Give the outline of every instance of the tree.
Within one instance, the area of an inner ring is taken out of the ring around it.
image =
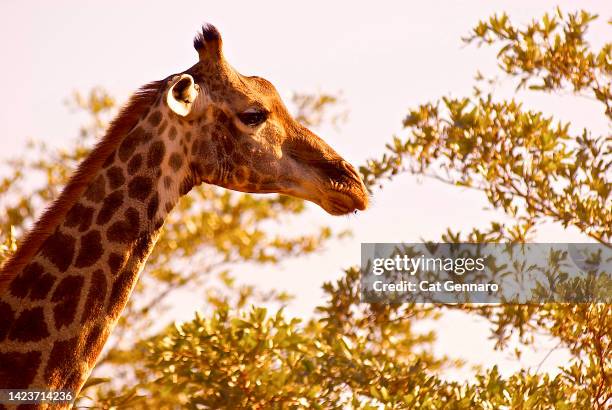
[[[612,402],[612,308],[606,304],[487,305],[360,304],[359,268],[347,268],[339,281],[322,285],[328,299],[308,319],[288,318],[281,309],[288,296],[237,285],[225,268],[235,260],[268,263],[318,249],[333,234],[323,227],[314,235],[289,238],[275,235],[265,228],[267,222],[297,216],[304,210],[301,201],[278,196],[259,198],[203,187],[181,203],[152,256],[135,296],[118,329],[118,336],[101,363],[126,376],[112,381],[92,377],[83,391],[82,404],[94,403],[98,407],[163,408],[394,408],[455,409],[528,408],[541,409],[608,408]],[[448,242],[529,242],[542,219],[575,227],[594,240],[610,247],[612,221],[610,136],[595,136],[587,130],[573,136],[567,123],[556,122],[543,113],[523,109],[518,97],[523,89],[553,93],[569,92],[598,100],[608,121],[612,119],[611,105],[612,43],[593,51],[583,36],[596,17],[584,11],[566,14],[556,11],[519,28],[505,15],[496,15],[478,24],[463,41],[467,43],[499,47],[498,62],[502,73],[517,80],[517,100],[499,100],[482,89],[483,77],[479,76],[473,95],[463,98],[446,97],[411,108],[404,121],[405,135],[393,138],[380,158],[370,159],[359,170],[373,193],[403,171],[482,191],[491,205],[513,219],[511,226],[493,220],[488,229],[464,233],[447,230],[440,240]],[[418,333],[413,325],[454,308],[488,319],[497,349],[510,349],[510,337],[518,335],[522,348],[544,333],[569,350],[573,358],[554,376],[528,368],[503,378],[496,367],[481,370],[468,383],[449,382],[443,377],[444,371],[460,362],[432,352],[433,333]],[[66,177],[71,164],[86,154],[85,140],[100,132],[103,116],[113,105],[110,96],[95,90],[87,100],[75,99],[93,114],[94,122],[83,130],[75,152],[60,152],[52,159],[39,152],[36,161],[9,161],[15,180],[5,178],[0,185],[6,217],[0,220],[6,241],[0,252],[11,252],[15,237],[40,206],[54,196]],[[195,278],[188,266],[204,252],[213,258],[202,269],[212,289],[207,293],[205,311],[187,323],[168,326],[156,334],[139,337],[163,297]],[[319,115],[335,101],[333,96],[298,96],[295,101],[304,122],[316,123],[329,117]],[[32,169],[42,171],[50,187],[30,191],[27,177]],[[184,249],[179,262],[170,261],[167,256],[176,249]],[[201,202],[198,196],[213,204],[218,215]],[[124,343],[128,334],[136,343]],[[265,303],[272,311],[256,307]]]

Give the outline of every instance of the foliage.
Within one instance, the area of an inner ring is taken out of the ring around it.
[[[140,379],[138,395],[130,388],[122,392],[108,391],[97,399],[99,404],[126,406],[133,408],[222,408],[240,409],[261,408],[346,408],[371,409],[377,408],[470,409],[518,408],[549,409],[590,408],[610,390],[601,368],[609,352],[610,308],[605,305],[574,305],[569,312],[552,305],[533,310],[539,314],[537,328],[541,330],[551,326],[551,333],[572,348],[576,359],[554,377],[527,369],[504,379],[496,367],[480,372],[471,383],[446,382],[439,372],[457,363],[445,358],[435,358],[430,351],[433,333],[419,335],[413,332],[412,324],[439,313],[439,307],[410,304],[398,305],[364,305],[359,303],[359,270],[350,268],[338,282],[323,285],[329,299],[305,325],[298,319],[286,317],[281,309],[271,316],[262,308],[244,309],[244,305],[233,305],[226,300],[209,300],[216,307],[212,314],[197,314],[192,321],[169,327],[157,336],[139,343],[134,352],[143,361],[145,368],[138,373],[140,377],[155,375],[152,380]],[[567,327],[567,313],[573,313],[574,322]],[[125,403],[127,392],[130,402]]]
[[[608,136],[593,136],[587,128],[578,135],[571,135],[569,123],[556,122],[544,113],[523,109],[522,104],[514,99],[500,101],[476,87],[473,96],[461,98],[444,97],[439,101],[420,105],[409,112],[402,125],[410,132],[406,138],[394,137],[381,159],[371,159],[360,170],[370,186],[382,179],[391,179],[400,172],[406,171],[434,178],[450,184],[484,191],[491,205],[515,219],[516,224],[508,228],[498,222],[492,223],[488,231],[474,231],[465,239],[476,242],[491,241],[524,241],[530,238],[537,222],[548,218],[565,226],[573,226],[597,241],[609,244],[612,233],[612,206],[610,177],[612,162],[612,139]],[[583,36],[594,16],[583,11],[565,16],[559,12],[557,17],[546,16],[520,30],[512,25],[506,15],[496,16],[478,24],[464,41],[470,43],[499,44],[498,62],[503,71],[520,79],[518,90],[527,85],[534,91],[563,91],[569,83],[572,92],[592,94],[603,104],[609,119],[612,48],[610,42],[597,52],[590,52]],[[450,232],[443,239],[456,241],[460,238]]]
[[[292,102],[295,107],[295,119],[307,127],[317,127],[325,123],[329,123],[337,128],[348,119],[348,111],[342,107],[343,100],[339,94],[337,95],[319,92],[315,94],[309,93],[294,93],[292,97]]]
[[[287,302],[287,295],[237,285],[227,270],[235,262],[270,263],[317,250],[333,235],[324,226],[314,234],[290,238],[276,234],[269,224],[300,216],[304,209],[303,202],[280,196],[255,197],[202,187],[183,200],[167,226],[117,331],[113,347],[101,362],[114,380],[90,378],[80,404],[106,408],[281,408],[564,409],[608,408],[612,402],[612,306],[604,304],[479,305],[360,304],[359,269],[349,267],[338,281],[322,285],[327,298],[309,319],[289,318],[279,306]],[[610,191],[610,136],[595,136],[588,130],[573,134],[569,124],[558,122],[541,112],[524,109],[519,99],[501,100],[477,87],[472,96],[425,103],[410,110],[404,121],[405,135],[394,138],[380,158],[370,159],[359,170],[373,193],[382,182],[407,172],[482,191],[490,203],[513,220],[511,225],[492,220],[488,229],[461,233],[448,229],[441,240],[451,242],[525,242],[532,238],[539,223],[547,219],[579,229],[587,236],[610,247],[612,221]],[[464,40],[468,43],[499,47],[498,60],[501,71],[518,81],[517,91],[582,94],[601,102],[605,116],[610,119],[611,43],[593,52],[584,37],[595,17],[583,11],[571,14],[556,12],[519,28],[504,14],[479,23]],[[503,377],[498,368],[482,369],[467,382],[447,381],[443,372],[462,363],[433,353],[434,332],[420,332],[416,328],[422,321],[435,319],[444,310],[459,310],[489,321],[497,349],[519,352],[542,336],[551,337],[573,357],[554,375],[541,373],[537,367]],[[1,231],[20,233],[44,204],[56,195],[76,162],[85,155],[92,138],[99,135],[114,101],[99,89],[75,101],[93,115],[93,122],[83,129],[75,150],[55,152],[33,143],[25,159],[8,161],[9,176],[0,181]],[[203,309],[192,321],[167,327],[153,335],[142,332],[160,312],[159,302],[188,283],[193,292],[203,293],[202,280],[208,285]],[[335,105],[335,97],[298,94],[294,100],[303,123],[317,125],[335,119],[319,111]],[[11,234],[0,249],[0,258],[15,246]],[[43,174],[42,182],[30,180],[33,173]]]

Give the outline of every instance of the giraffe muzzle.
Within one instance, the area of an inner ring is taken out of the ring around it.
[[[362,211],[366,209],[368,205],[368,193],[359,175],[356,171],[348,162],[341,160],[339,166],[341,170],[341,174],[340,178],[330,180],[330,190],[327,194],[326,200],[327,204],[320,205],[328,212],[333,215],[342,215],[354,212],[358,210]]]

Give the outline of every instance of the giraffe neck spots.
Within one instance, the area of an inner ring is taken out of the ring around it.
[[[140,169],[143,161],[143,158],[141,154],[136,154],[129,160],[128,165],[128,173],[129,175],[133,175],[137,173]]]
[[[74,266],[78,268],[83,268],[90,267],[99,260],[103,253],[102,237],[100,231],[96,230],[91,230],[81,238],[79,251]]]
[[[91,284],[89,288],[87,298],[85,302],[81,319],[81,323],[91,322],[96,316],[103,314],[104,302],[106,298],[107,290],[107,278],[103,270],[99,269],[91,275]]]
[[[71,264],[74,257],[74,253],[76,244],[76,240],[73,236],[62,233],[58,228],[53,234],[49,236],[42,246],[40,253],[57,268],[58,271],[62,273],[66,271]]]
[[[165,145],[163,141],[157,141],[152,143],[148,151],[147,156],[147,168],[155,168],[160,166],[164,158],[165,152]]]
[[[114,166],[108,170],[107,173],[109,183],[109,187],[111,190],[115,190],[120,187],[125,183],[125,178],[123,170],[119,166]]]
[[[56,277],[46,272],[41,264],[34,262],[25,267],[23,274],[17,277],[11,284],[9,290],[15,297],[24,298],[28,297],[33,300],[40,300],[45,299],[54,283],[56,279]]]
[[[8,335],[9,340],[23,342],[38,341],[50,335],[49,330],[44,316],[43,307],[33,307],[35,308],[25,309],[17,316],[11,329]]]
[[[0,295],[0,388],[14,377],[11,369],[20,368],[23,377],[16,382],[15,387],[34,385],[60,388],[79,387],[91,369],[114,323],[125,306],[164,219],[190,181],[186,149],[181,125],[171,123],[160,110],[154,110],[128,133],[108,157],[80,198],[71,206],[63,220],[43,243],[39,251],[10,284],[7,295]]]
[[[70,228],[74,227],[78,227],[78,232],[84,232],[88,230],[91,225],[93,218],[95,209],[91,206],[87,206],[77,203],[71,209],[66,216],[65,225]]]
[[[55,305],[53,309],[53,317],[55,322],[55,326],[58,331],[63,327],[67,327],[72,324],[76,316],[77,309],[81,294],[84,284],[84,280],[83,276],[75,275],[68,275],[62,279],[56,288],[51,298],[51,300]]]
[[[146,200],[151,193],[153,188],[153,179],[148,176],[137,176],[130,181],[128,185],[128,193],[130,198],[138,199],[143,202]]]
[[[31,385],[41,364],[42,353],[38,351],[31,351],[27,352],[16,352],[6,353],[0,352],[0,379],[3,388],[14,389],[20,389]]]
[[[92,202],[97,203],[101,202],[105,198],[106,194],[106,180],[103,174],[100,174],[89,187],[85,193],[85,197]]]

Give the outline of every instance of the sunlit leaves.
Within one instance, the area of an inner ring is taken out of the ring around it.
[[[294,93],[292,97],[292,103],[296,106],[295,119],[307,127],[316,127],[326,123],[330,124],[337,127],[346,121],[348,116],[348,111],[343,105],[344,102],[340,95],[329,94],[325,93]]]
[[[513,240],[527,239],[526,232],[546,217],[565,226],[573,226],[600,242],[609,243],[612,232],[612,185],[610,181],[612,162],[612,141],[609,136],[594,136],[587,129],[576,135],[569,132],[569,124],[555,121],[544,113],[525,109],[518,100],[496,100],[491,94],[485,95],[478,88],[472,97],[460,98],[443,97],[439,102],[423,104],[409,111],[404,120],[405,136],[394,137],[381,158],[369,160],[360,170],[368,186],[372,187],[385,179],[392,179],[397,173],[406,171],[434,178],[450,184],[482,190],[493,207],[500,209],[517,221],[517,231],[504,230],[500,223],[489,233],[491,238]],[[594,17],[584,11],[575,14],[547,16],[520,29],[512,25],[506,15],[494,16],[478,25],[465,41],[504,45],[498,55],[502,69],[509,74],[522,76],[521,84],[529,82],[533,90],[558,91],[571,84],[571,91],[577,93],[587,90],[603,95],[599,98],[610,116],[610,44],[606,45],[597,55],[591,53],[582,36]],[[561,26],[560,42],[555,46],[546,43]],[[544,83],[537,86],[533,82],[539,80]]]
[[[427,353],[432,338],[411,330],[412,323],[439,311],[440,307],[421,305],[366,305],[358,303],[359,272],[350,268],[340,280],[325,285],[327,300],[316,315],[306,323],[285,314],[283,310],[272,312],[256,307],[240,307],[226,303],[218,304],[212,315],[197,315],[190,321],[172,326],[153,338],[140,343],[141,359],[150,378],[138,384],[143,397],[133,408],[300,408],[307,407],[327,409],[356,408],[491,409],[506,408],[553,409],[594,408],[610,399],[609,386],[602,368],[610,369],[610,308],[604,305],[542,306],[514,306],[515,311],[488,317],[492,323],[518,330],[525,336],[546,330],[572,347],[574,359],[555,376],[539,373],[537,369],[526,369],[504,377],[496,366],[479,372],[474,378],[462,383],[447,381],[439,375],[441,369],[453,364],[449,359],[437,360]],[[111,390],[97,399],[100,404],[121,396]]]
[[[499,65],[504,72],[520,79],[518,88],[527,87],[532,90],[555,91],[570,86],[574,92],[587,92],[604,104],[606,115],[612,119],[612,95],[610,86],[612,73],[612,43],[607,43],[598,51],[592,51],[585,39],[589,24],[598,17],[583,10],[578,12],[565,14],[558,9],[554,14],[546,14],[539,20],[535,20],[520,29],[514,26],[506,14],[495,15],[485,21],[481,21],[464,40],[468,43],[489,44],[497,44],[502,45],[497,54]]]
[[[8,233],[4,234],[1,230],[0,233],[0,237],[4,240],[0,244],[0,265],[6,258],[6,257],[16,250],[17,245],[17,241],[14,228],[11,227]]]

